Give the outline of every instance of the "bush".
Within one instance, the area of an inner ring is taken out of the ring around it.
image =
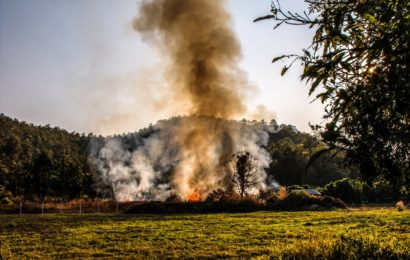
[[[240,194],[238,194],[234,192],[229,192],[221,189],[217,189],[209,194],[208,195],[206,199],[207,202],[214,202],[212,203],[219,202],[226,202],[237,201],[241,199],[239,195]]]
[[[284,199],[280,201],[280,208],[285,209],[298,209],[302,208],[316,204],[318,204],[320,200],[316,197],[309,195],[306,191],[302,190],[296,190],[291,192],[284,198]]]
[[[342,179],[328,184],[321,190],[322,194],[330,196],[339,198],[347,202],[356,202],[361,203],[366,197],[363,191],[364,183],[360,181],[347,178]]]
[[[370,186],[364,182],[359,180],[353,179],[345,178],[328,184],[325,187],[317,189],[322,192],[322,194],[340,198],[344,201],[351,203],[360,203],[364,201],[375,201],[373,202],[391,201],[399,195],[400,191],[396,191],[392,185],[388,181],[381,179],[377,180]],[[404,193],[406,191],[402,191]]]
[[[276,198],[272,198],[267,201],[267,208],[270,209],[294,210],[309,209],[309,210],[316,209],[322,209],[337,208],[346,209],[347,207],[345,203],[340,199],[328,196],[319,197],[310,195],[306,191],[302,190],[296,190],[291,192],[283,199]]]
[[[283,200],[288,196],[286,195],[288,195],[285,187],[281,186],[282,187],[279,187],[278,191],[271,196],[265,200],[268,207],[269,208],[274,208]]]
[[[6,188],[5,187],[0,185],[0,204],[5,205],[12,205],[13,203],[13,197],[11,192],[6,190]]]
[[[271,189],[260,189],[257,197],[258,197],[259,200],[263,201],[267,201],[271,199],[272,198],[277,197],[276,192]]]
[[[6,197],[2,197],[4,198],[0,199],[0,204],[3,205],[13,205],[13,201]]]

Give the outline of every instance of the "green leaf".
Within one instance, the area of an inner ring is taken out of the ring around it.
[[[259,17],[253,20],[253,22],[256,22],[269,19],[272,19],[276,17],[275,15],[267,15],[265,16]]]
[[[272,63],[274,63],[288,56],[284,55],[283,55],[281,56],[275,57],[272,61]]]
[[[290,67],[284,66],[281,71],[281,76],[282,76],[286,73],[289,68]]]
[[[309,92],[309,96],[313,93],[322,80],[322,78],[319,78],[315,80],[312,85]]]

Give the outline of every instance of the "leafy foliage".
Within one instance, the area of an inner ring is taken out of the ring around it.
[[[87,162],[88,152],[87,148],[91,135],[87,136],[76,133],[68,133],[67,131],[57,128],[51,128],[49,125],[41,127],[11,119],[2,114],[0,116],[0,187],[3,186],[15,196],[23,196],[27,198],[43,198],[46,196],[56,196],[70,198],[74,198],[80,196],[80,194],[95,194],[91,188],[92,180],[92,171]]]
[[[96,190],[96,183],[101,184],[95,169],[89,162],[89,157],[93,157],[104,145],[108,139],[114,139],[119,142],[124,149],[131,152],[139,148],[147,138],[157,133],[158,128],[152,125],[137,132],[107,137],[69,133],[64,130],[47,126],[36,126],[0,115],[0,186],[4,186],[4,191],[10,191],[13,196],[23,196],[27,199],[41,199],[45,196],[62,197],[67,199],[78,198],[84,196],[93,197],[106,195],[110,197],[111,186],[104,187],[110,192],[102,194],[100,185]],[[300,132],[294,126],[278,125],[274,119],[268,124],[264,122],[242,120],[240,123],[247,127],[269,129],[268,144],[266,148],[272,158],[272,162],[267,170],[268,182],[276,181],[285,185],[299,184],[324,185],[330,182],[347,176],[339,158],[319,158],[305,173],[305,167],[311,154],[320,149],[324,146],[317,138],[309,134]],[[157,169],[163,171],[158,183],[166,183],[173,168],[162,169],[160,165],[153,165]],[[172,118],[165,121],[173,123],[179,118]],[[178,153],[172,149],[169,149],[171,153]]]
[[[254,21],[269,19],[274,21],[276,28],[284,24],[308,26],[315,29],[315,35],[310,46],[302,50],[301,54],[282,55],[273,60],[291,59],[289,64],[282,69],[281,74],[285,74],[289,67],[296,61],[300,61],[304,68],[301,78],[311,83],[309,95],[315,94],[316,98],[326,105],[325,113],[326,125],[314,127],[328,147],[335,151],[342,151],[349,164],[357,165],[363,178],[370,183],[379,177],[383,177],[391,182],[397,189],[410,184],[410,87],[409,54],[410,22],[409,1],[387,0],[340,1],[336,0],[305,0],[309,5],[309,12],[300,13],[283,10],[279,0],[272,4],[271,15],[258,18]]]
[[[364,200],[365,199],[365,195],[363,192],[364,183],[361,182],[357,180],[353,180],[346,178],[344,178],[344,179],[333,182],[326,185],[321,191],[324,194],[340,198],[344,201],[347,202],[360,202]]]
[[[275,180],[280,184],[285,186],[294,185],[300,185],[323,186],[330,182],[346,177],[356,175],[356,170],[345,167],[340,155],[334,156],[326,154],[311,163],[310,167],[306,169],[310,158],[318,151],[323,150],[324,144],[319,139],[312,135],[298,131],[295,127],[288,125],[280,125],[275,132],[271,132],[268,147],[267,147],[272,159],[270,166],[267,170],[268,178]]]
[[[373,183],[373,185],[368,185],[367,183],[357,179],[345,178],[331,183],[330,183],[321,188],[320,187],[320,192],[325,195],[327,195],[339,198],[346,202],[353,202],[357,203],[366,202],[374,202],[391,201],[398,198],[398,195],[400,195],[388,181],[384,180],[378,180]],[[408,194],[403,194],[400,196],[408,196]]]

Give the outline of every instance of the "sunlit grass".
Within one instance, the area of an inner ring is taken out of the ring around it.
[[[346,253],[354,253],[378,251],[399,256],[410,256],[410,211],[385,210],[305,212],[262,212],[241,214],[159,215],[70,214],[30,215],[0,215],[0,248],[2,258],[48,258],[127,257],[152,258],[229,257],[313,257],[337,256],[341,250]],[[354,250],[347,247],[355,247]]]

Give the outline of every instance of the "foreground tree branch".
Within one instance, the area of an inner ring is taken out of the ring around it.
[[[409,189],[410,177],[410,74],[408,66],[410,62],[409,54],[410,24],[409,1],[389,0],[370,0],[352,1],[330,0],[306,0],[310,10],[301,14],[283,9],[279,0],[272,3],[271,14],[254,20],[256,21],[268,20],[273,21],[275,29],[286,24],[306,26],[315,30],[315,34],[310,44],[298,54],[283,55],[273,59],[273,63],[283,59],[288,59],[288,63],[281,70],[283,76],[296,60],[305,68],[300,78],[310,83],[309,95],[316,93],[314,98],[326,104],[324,118],[327,124],[312,126],[326,144],[329,151],[343,151],[347,163],[358,167],[363,178],[371,182],[379,178],[387,179],[399,189]]]

